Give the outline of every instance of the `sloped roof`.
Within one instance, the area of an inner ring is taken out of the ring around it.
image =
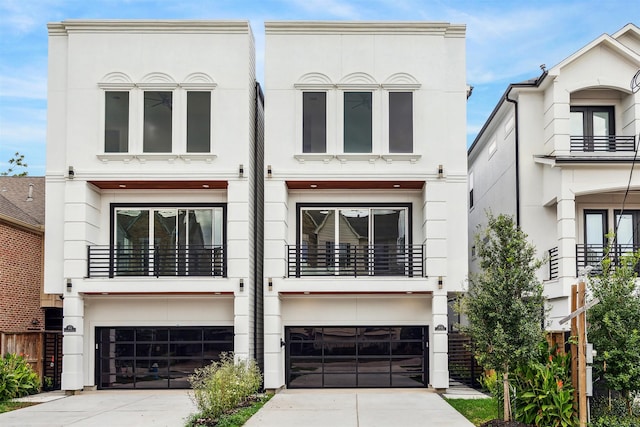
[[[43,229],[45,218],[45,177],[16,177],[0,176],[0,219],[22,225]]]

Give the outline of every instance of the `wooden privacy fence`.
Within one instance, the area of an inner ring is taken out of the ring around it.
[[[22,332],[14,333],[0,332],[0,357],[8,353],[12,353],[24,356],[26,360],[32,367],[42,380],[45,376],[51,378],[51,388],[59,388],[60,384],[62,363],[62,333],[59,331],[35,331],[33,332]]]

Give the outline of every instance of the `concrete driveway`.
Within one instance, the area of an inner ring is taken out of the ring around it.
[[[246,423],[245,427],[365,427],[473,427],[472,423],[468,421],[432,390],[422,389],[328,389],[322,390],[284,390],[275,395],[265,406]],[[188,396],[188,390],[120,390],[116,391],[90,391],[71,396],[58,392],[30,396],[26,400],[39,401],[44,403],[0,415],[0,426],[29,427],[33,426],[114,427],[145,427],[158,426],[179,427],[184,426],[187,417],[197,410]]]
[[[277,394],[257,413],[246,423],[244,427],[398,427],[473,427],[473,425],[434,392],[426,389],[370,389],[328,390],[284,390]]]

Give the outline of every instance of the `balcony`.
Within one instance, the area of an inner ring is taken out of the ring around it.
[[[558,247],[555,247],[548,250],[549,276],[549,280],[554,280],[558,278]]]
[[[635,152],[635,136],[624,136],[610,135],[608,136],[571,136],[570,141],[570,152]]]
[[[581,270],[588,266],[592,266],[591,274],[598,274],[602,272],[601,262],[606,258],[610,259],[613,267],[620,265],[621,258],[625,255],[629,255],[636,251],[640,250],[640,245],[622,244],[617,244],[612,246],[611,250],[607,253],[607,245],[576,244],[576,275],[580,276]],[[636,266],[636,272],[640,271],[640,266]]]
[[[357,245],[341,244],[339,245],[287,245],[288,256],[287,260],[288,272],[288,277],[325,276],[347,276],[352,277],[369,276],[424,277],[424,245],[391,245],[387,244],[367,245]]]
[[[181,246],[168,248],[164,247],[121,247],[92,245],[87,247],[88,259],[87,277],[92,278],[102,277],[137,276],[213,276],[226,277],[227,273],[226,254],[223,246],[205,246],[199,245]]]

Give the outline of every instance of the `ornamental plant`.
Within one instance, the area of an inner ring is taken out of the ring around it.
[[[14,398],[37,393],[40,387],[40,381],[38,375],[28,363],[23,355],[19,355],[7,353],[0,360],[0,403]]]
[[[244,404],[259,391],[262,383],[262,376],[254,360],[239,360],[235,363],[232,353],[221,353],[220,360],[202,368],[196,369],[189,379],[192,389],[192,397],[199,411],[195,418],[214,420],[219,419],[221,415],[227,413]]]
[[[515,419],[526,424],[549,427],[570,427],[578,425],[577,415],[573,405],[573,391],[570,374],[571,356],[567,354],[557,354],[554,348],[549,349],[546,342],[540,345],[542,358],[519,366],[514,372],[516,393],[515,404]]]

